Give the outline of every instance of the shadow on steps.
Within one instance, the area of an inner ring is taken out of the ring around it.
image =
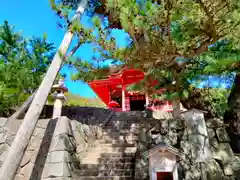
[[[57,118],[55,119],[51,119],[48,124],[45,131],[40,147],[40,148],[37,155],[32,172],[31,173],[29,180],[41,180],[42,175],[45,163],[46,163],[46,161],[50,146],[52,137],[53,137],[54,131],[55,128],[58,120]]]
[[[97,140],[98,143],[96,147],[89,150],[86,157],[84,157],[81,161],[80,169],[74,172],[73,178],[77,180],[89,180],[93,179],[104,180],[133,180],[134,178],[135,161],[136,145],[136,137],[133,133],[137,133],[138,126],[137,123],[140,122],[139,118],[133,114],[127,113],[115,113],[105,126],[101,128],[103,128],[103,133],[101,139]]]

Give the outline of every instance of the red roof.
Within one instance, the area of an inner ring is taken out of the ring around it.
[[[144,79],[144,74],[142,71],[134,69],[127,69],[125,68],[123,69],[117,73],[110,75],[108,79],[97,80],[91,81],[93,82],[88,83],[89,85],[93,90],[105,104],[108,104],[110,101],[110,92],[115,91],[115,94],[121,94],[122,86],[126,86],[131,84],[139,82],[139,81]]]

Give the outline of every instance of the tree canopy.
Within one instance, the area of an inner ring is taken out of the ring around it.
[[[0,26],[0,116],[7,116],[10,112],[10,108],[14,108],[19,105],[32,93],[37,89],[42,79],[42,77],[45,73],[51,61],[52,56],[55,49],[53,44],[48,42],[47,41],[46,37],[40,38],[32,37],[34,38],[25,38],[18,32],[14,31],[14,27],[10,25],[6,20],[3,25]]]
[[[240,7],[240,3],[235,0],[153,0],[136,1],[135,0],[101,0],[97,1],[89,1],[91,11],[93,11],[92,18],[93,28],[88,28],[79,22],[75,21],[69,24],[71,29],[80,40],[79,43],[93,43],[96,52],[101,54],[101,61],[112,59],[122,62],[125,66],[136,68],[142,70],[145,74],[145,79],[137,84],[132,85],[127,89],[145,91],[157,98],[185,100],[188,96],[192,97],[196,89],[192,88],[191,81],[200,82],[208,75],[232,76],[239,71],[239,53]],[[100,68],[79,58],[71,62],[78,70],[78,74],[74,75],[74,79],[81,79],[85,81],[90,81],[94,79],[100,79],[107,76],[109,72],[108,68]],[[127,47],[118,47],[116,42],[117,40],[110,35],[113,29],[119,29],[128,34],[130,43]],[[212,89],[210,93],[208,89],[204,94],[218,94],[217,98],[205,98],[212,104],[217,104],[221,101],[221,106],[215,108],[226,106],[226,100],[221,97],[226,97],[229,91]],[[66,6],[76,10],[76,6],[83,1],[77,0],[63,0],[55,7],[59,7],[58,12],[65,12]],[[157,91],[161,88],[166,89],[165,93],[159,97]],[[158,81],[158,85],[151,85],[154,80]],[[107,17],[108,21],[106,24],[104,17]]]
[[[144,70],[146,77],[144,87],[150,87],[148,81],[155,79],[159,80],[159,85],[169,90],[173,94],[188,94],[182,91],[190,86],[187,80],[198,74],[203,73],[207,74],[214,73],[211,69],[214,65],[220,64],[223,72],[227,63],[220,62],[214,53],[215,62],[213,62],[212,54],[202,54],[208,51],[210,45],[216,44],[213,49],[220,44],[224,42],[230,42],[235,45],[232,51],[237,51],[237,43],[239,39],[240,5],[238,1],[232,0],[225,1],[221,0],[212,0],[208,1],[204,0],[147,0],[143,1],[127,0],[115,1],[117,0],[103,0],[99,1],[90,1],[90,3],[95,4],[95,13],[92,18],[93,28],[87,28],[78,21],[72,22],[71,27],[72,31],[78,36],[82,43],[93,43],[95,46],[95,51],[101,54],[103,60],[101,61],[112,59],[123,62],[126,66]],[[109,73],[106,69],[96,68],[93,65],[82,60],[72,62],[79,69],[79,74],[75,76],[75,79],[82,79],[87,81],[105,76]],[[118,28],[129,34],[131,44],[126,47],[116,47],[116,40],[111,35],[111,28]],[[68,6],[75,8],[80,1],[63,0],[62,2],[64,6],[63,11]],[[103,26],[102,16],[108,16],[108,26]],[[153,94],[155,89],[160,87],[145,89]],[[207,64],[204,73],[202,66]],[[229,56],[229,64],[233,59]],[[236,69],[237,66],[231,67]]]

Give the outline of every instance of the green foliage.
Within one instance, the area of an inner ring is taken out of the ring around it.
[[[227,103],[228,97],[230,93],[230,90],[228,89],[205,89],[205,91],[206,95],[204,96],[203,97],[209,100],[216,113],[216,116],[220,117],[224,115],[225,111],[228,109],[228,105]]]
[[[6,20],[0,28],[0,103],[0,116],[9,116],[9,110],[16,107],[22,103],[27,97],[37,89],[48,66],[54,49],[53,44],[47,42],[46,38],[36,38],[26,39],[20,34],[14,31],[13,27],[10,26]]]
[[[104,60],[115,59],[123,62],[126,66],[136,68],[142,70],[148,78],[135,85],[133,85],[128,89],[147,91],[158,98],[171,99],[186,99],[189,95],[191,88],[189,80],[201,81],[199,75],[215,75],[230,74],[233,72],[239,72],[239,58],[237,58],[239,53],[240,27],[240,5],[238,1],[234,0],[225,1],[221,0],[199,0],[195,1],[189,0],[168,0],[156,1],[148,0],[138,2],[134,0],[123,0],[119,1],[109,0],[105,0],[103,7],[107,9],[102,14],[107,15],[110,25],[117,24],[117,27],[128,33],[132,41],[131,45],[124,48],[120,48],[116,46],[116,40],[113,38],[109,38],[111,32],[101,26],[99,17],[95,16],[93,18],[94,27],[90,30],[79,24],[74,29],[75,34],[79,36],[82,41],[96,44],[96,51],[104,57]],[[104,69],[100,69],[90,65],[83,64],[81,59],[81,63],[75,63],[75,64],[80,73],[74,77],[76,79],[91,80],[105,77],[109,73]],[[158,96],[157,90],[161,88],[167,89],[163,96]],[[153,79],[159,82],[154,86],[150,86]],[[219,93],[214,91],[213,96]],[[210,48],[207,47],[216,44]],[[225,101],[220,98],[219,101]],[[75,3],[71,1],[72,5]],[[92,31],[96,32],[94,35]]]
[[[67,100],[66,105],[69,106],[83,106],[94,107],[98,107],[103,108],[107,106],[98,98],[85,98],[75,94],[69,93],[67,93]]]
[[[148,75],[158,79],[163,86],[165,85],[162,81],[168,81],[167,86],[173,92],[181,91],[183,79],[185,81],[185,76],[190,74],[190,69],[195,68],[196,64],[200,62],[197,56],[202,53],[208,51],[208,46],[223,38],[233,40],[234,35],[240,31],[240,20],[236,17],[240,15],[239,3],[233,0],[228,1],[216,0],[207,1],[203,0],[196,1],[188,0],[181,1],[171,0],[158,1],[154,2],[149,0],[140,3],[128,0],[118,1],[106,0],[105,3],[109,18],[110,24],[117,21],[121,26],[130,36],[133,42],[130,47],[120,48],[116,47],[116,43],[114,38],[110,38],[110,32],[102,28],[100,19],[96,16],[92,17],[94,26],[91,31],[80,24],[74,24],[73,29],[76,34],[84,41],[93,43],[97,45],[96,51],[102,55],[105,59],[116,59],[121,61],[128,66],[134,67],[142,70]],[[88,71],[84,70],[84,73],[92,73],[91,77],[101,77],[97,74],[102,72],[92,68]],[[188,59],[186,63],[180,65],[176,60],[180,57]],[[207,68],[204,73],[211,72],[211,69]],[[176,81],[176,85],[171,85],[171,81]],[[82,71],[78,78],[83,75]],[[96,33],[92,33],[93,29]],[[97,38],[95,34],[98,34]]]

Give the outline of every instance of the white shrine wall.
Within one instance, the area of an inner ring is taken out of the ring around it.
[[[157,180],[156,173],[159,172],[172,172],[174,180],[178,180],[177,170],[176,155],[169,152],[160,152],[156,150],[156,151],[153,152],[149,154],[149,165],[150,179],[153,180]]]

